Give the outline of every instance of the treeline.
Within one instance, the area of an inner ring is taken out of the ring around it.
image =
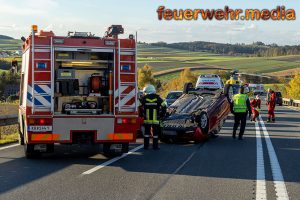
[[[243,44],[245,43],[237,44],[227,44],[210,42],[198,41],[188,42],[170,43],[170,44],[163,42],[152,43],[149,45],[156,46],[174,48],[179,49],[186,50],[194,52],[206,52],[218,54],[231,55],[253,56],[264,57],[269,57],[289,55],[296,55],[300,54],[300,45],[288,46],[290,45],[280,46],[276,45],[278,44],[273,44],[267,45],[262,42],[255,42],[252,44]]]

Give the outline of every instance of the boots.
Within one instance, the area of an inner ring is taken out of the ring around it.
[[[234,131],[232,135],[232,138],[235,139],[236,139],[236,131]]]
[[[272,122],[275,123],[275,118],[272,118]]]
[[[154,135],[153,140],[153,149],[155,150],[159,150],[158,143],[158,136],[155,137]]]
[[[270,118],[268,118],[267,121],[268,123],[271,122]]]
[[[150,140],[149,136],[147,137],[148,136],[144,136],[144,148],[146,151],[149,147],[149,138]]]

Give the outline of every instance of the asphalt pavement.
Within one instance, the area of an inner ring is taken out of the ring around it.
[[[39,159],[29,160],[24,157],[23,146],[14,146],[10,148],[0,149],[0,199],[28,199],[32,200],[39,199],[126,199],[194,199],[214,200],[219,199],[225,200],[246,199],[300,199],[300,112],[284,107],[276,107],[276,123],[259,122],[255,123],[248,121],[244,140],[240,141],[231,137],[233,121],[231,115],[226,122],[218,138],[209,140],[204,143],[197,144],[191,143],[169,144],[160,144],[160,151],[150,150],[145,151],[141,148],[142,140],[138,140],[136,144],[131,144],[131,153],[120,158],[111,159],[99,154],[98,147],[74,146],[56,145],[54,154],[45,156]],[[262,120],[266,120],[265,106],[261,114]]]

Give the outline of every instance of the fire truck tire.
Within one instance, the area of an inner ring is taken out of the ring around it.
[[[47,150],[47,153],[53,153],[54,151],[54,144],[47,144],[47,148],[46,146]]]
[[[111,149],[110,146],[111,148],[112,143],[104,143],[103,146],[103,154],[107,157],[114,157],[122,155],[124,153],[128,153],[129,149],[129,143],[121,143],[122,147],[122,150],[120,152],[116,152],[116,151]]]
[[[40,153],[36,151],[34,151],[34,145],[32,144],[24,144],[24,150],[26,158],[31,159],[32,159],[36,158],[40,156]]]

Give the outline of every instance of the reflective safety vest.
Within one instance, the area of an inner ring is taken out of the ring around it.
[[[233,96],[233,111],[236,113],[246,113],[247,111],[247,102],[246,104],[248,97],[246,94],[237,94]]]
[[[141,99],[141,104],[143,105],[144,109],[144,124],[159,124],[160,122],[159,116],[161,109],[161,107],[165,107],[166,105],[164,101],[159,97],[159,95],[154,94],[150,94],[145,96]]]

